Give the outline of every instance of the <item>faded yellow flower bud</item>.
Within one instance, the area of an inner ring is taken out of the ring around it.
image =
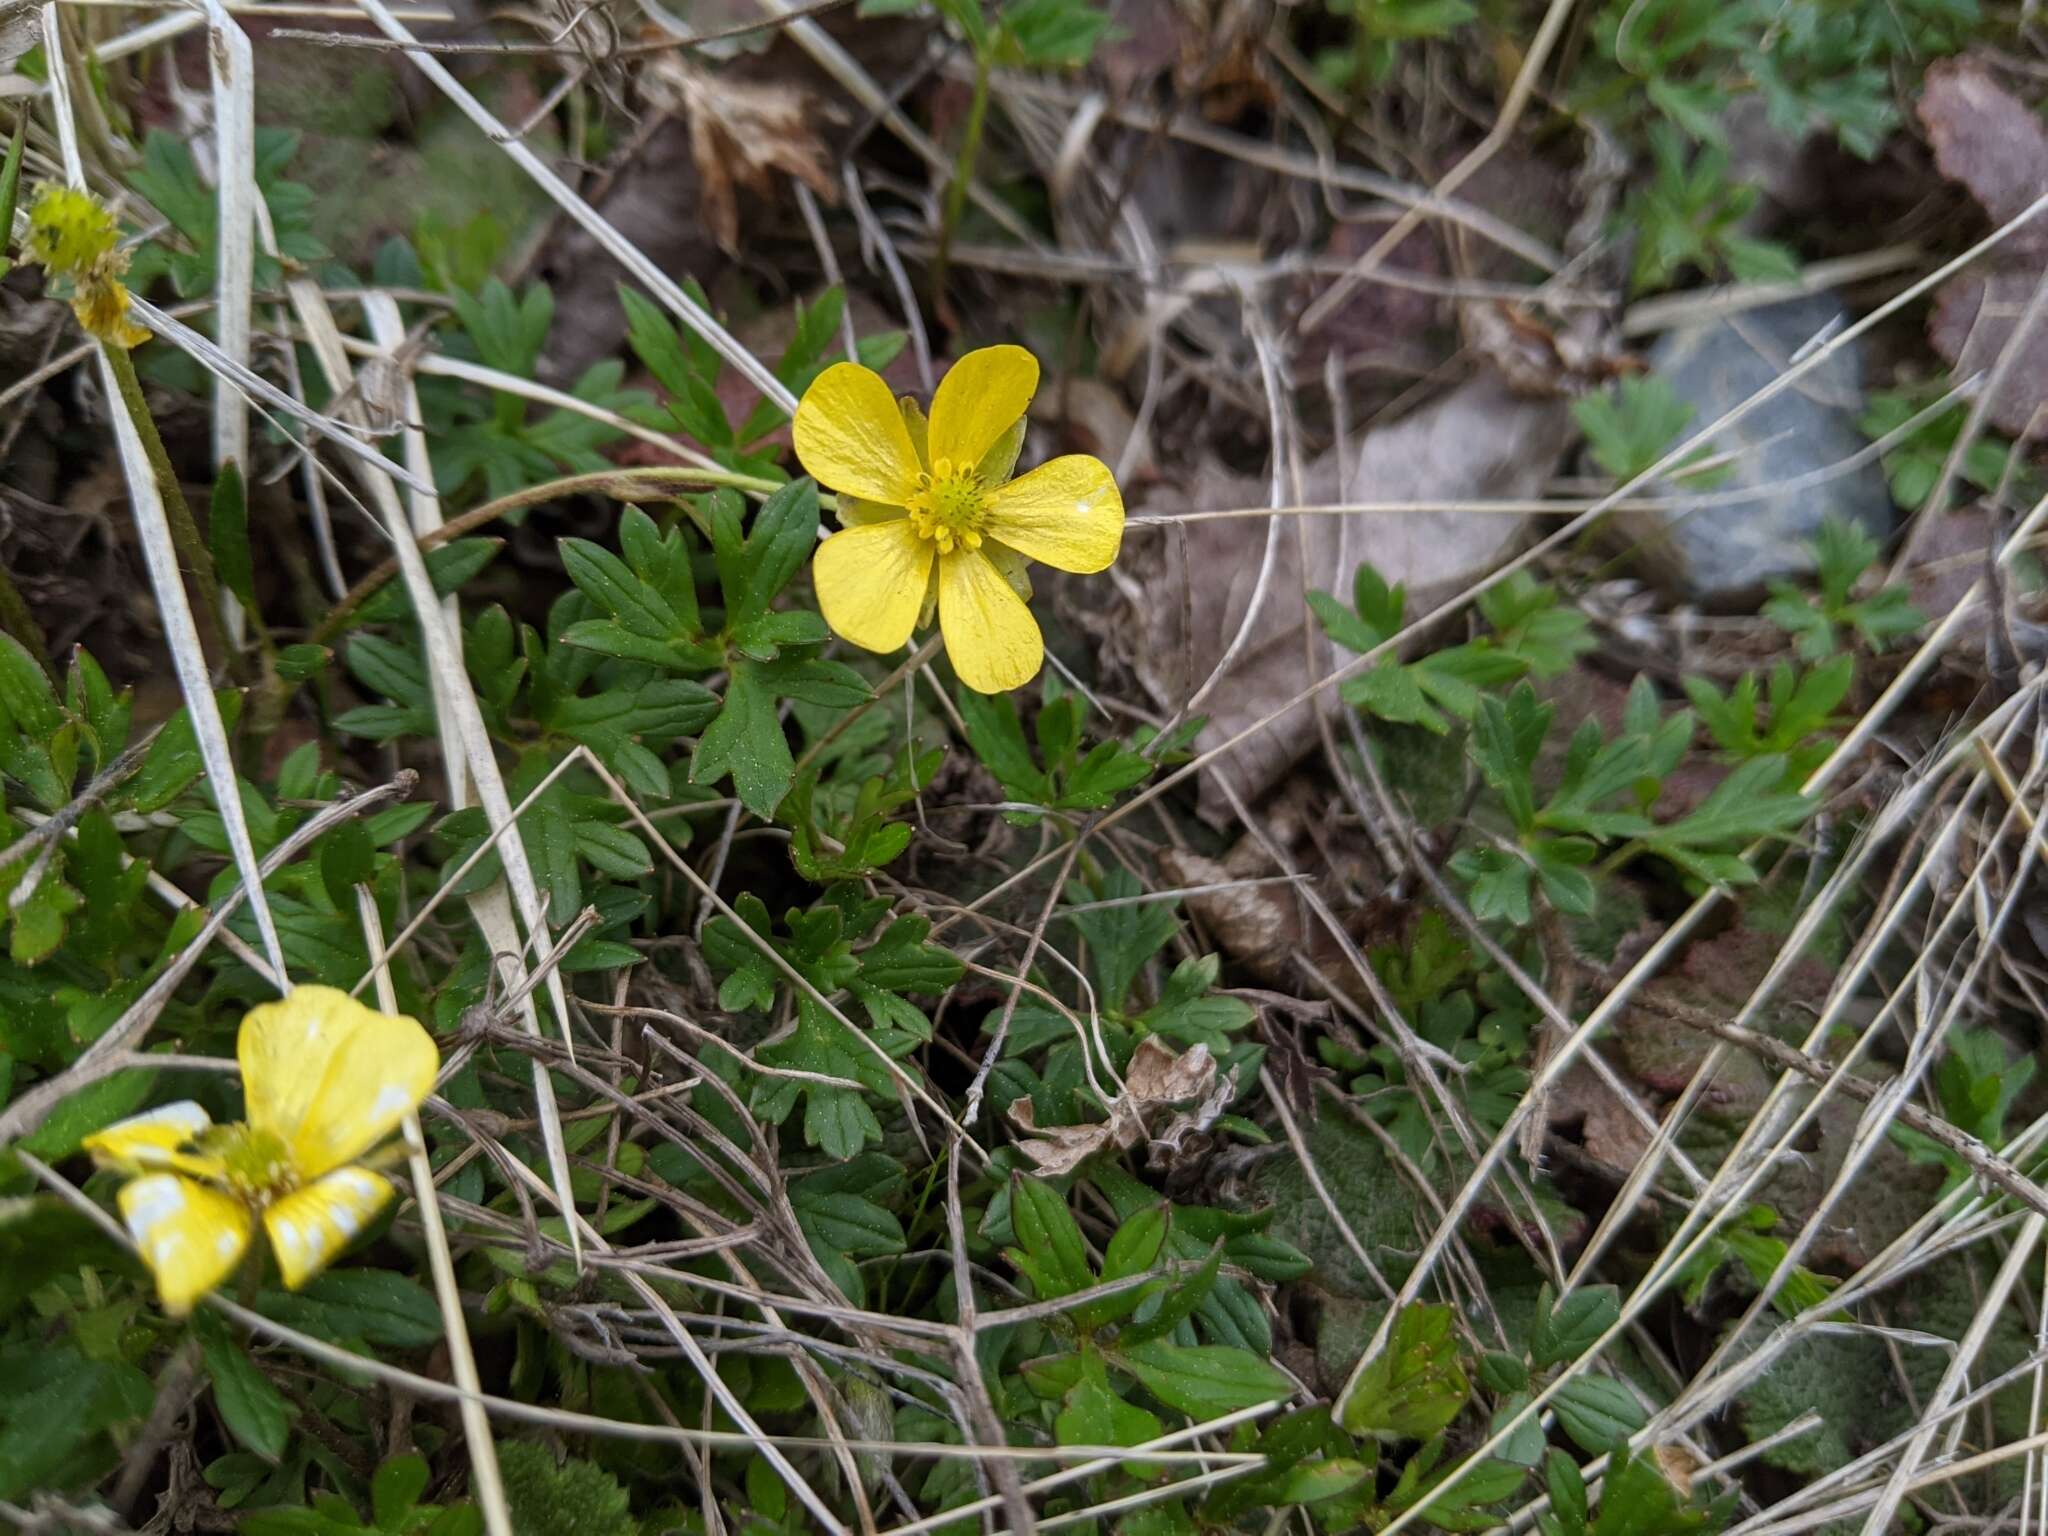
[[[119,229],[113,213],[86,191],[55,184],[45,184],[30,207],[30,229],[26,245],[28,257],[44,267],[59,295],[70,299],[81,326],[92,336],[122,347],[132,347],[148,339],[150,333],[129,321],[130,295],[119,277],[127,268],[127,254],[119,249]]]
[[[110,277],[92,277],[79,282],[72,298],[74,312],[83,328],[96,337],[130,348],[150,339],[149,331],[129,321],[130,293],[121,282]]]
[[[54,274],[77,278],[89,275],[117,253],[118,228],[113,214],[88,192],[56,184],[44,184],[31,207],[27,249],[29,257]]]

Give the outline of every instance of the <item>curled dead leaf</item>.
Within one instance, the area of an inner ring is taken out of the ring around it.
[[[1217,1064],[1204,1043],[1178,1054],[1154,1035],[1139,1043],[1125,1076],[1125,1091],[1111,1104],[1107,1120],[1085,1126],[1037,1127],[1034,1102],[1027,1096],[1018,1098],[1008,1109],[1013,1124],[1033,1137],[1018,1144],[1041,1173],[1055,1178],[1072,1172],[1091,1155],[1106,1148],[1129,1149],[1150,1136],[1151,1155],[1170,1164],[1184,1155],[1188,1138],[1208,1131],[1236,1091],[1234,1078],[1219,1078]],[[1173,1113],[1155,1135],[1148,1129],[1147,1113],[1192,1102],[1194,1107]]]
[[[1659,1443],[1654,1448],[1654,1456],[1659,1469],[1682,1498],[1691,1498],[1694,1476],[1704,1464],[1695,1454],[1683,1446],[1675,1443]]]
[[[1469,347],[1493,366],[1518,395],[1534,398],[1557,397],[1574,398],[1598,389],[1615,378],[1643,372],[1641,362],[1612,348],[1612,339],[1592,310],[1579,311],[1567,323],[1553,323],[1527,306],[1496,300],[1481,300],[1459,306],[1460,328]]]
[[[805,91],[789,84],[745,81],[701,71],[678,54],[663,54],[650,61],[643,86],[656,103],[685,117],[689,125],[691,154],[700,178],[705,219],[722,249],[736,256],[739,230],[737,191],[741,186],[762,195],[772,193],[776,171],[800,180],[827,203],[837,203],[839,190],[830,172],[831,158],[815,129],[826,110]]]

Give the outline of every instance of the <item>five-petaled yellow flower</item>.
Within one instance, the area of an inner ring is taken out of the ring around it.
[[[239,1264],[260,1216],[287,1288],[297,1289],[333,1259],[394,1194],[388,1178],[354,1162],[390,1134],[430,1091],[439,1065],[439,1052],[429,1033],[411,1017],[382,1015],[332,987],[300,986],[279,1002],[253,1008],[244,1018],[237,1044],[248,1120],[217,1127],[195,1101],[169,1104],[109,1127],[83,1143],[99,1163],[134,1175],[117,1197],[128,1228],[153,1273],[165,1311],[182,1316]]]
[[[814,558],[814,582],[824,619],[839,636],[870,651],[893,652],[936,612],[955,672],[966,685],[985,694],[1017,688],[1037,674],[1044,659],[1042,637],[1028,607],[1027,559],[1079,574],[1104,570],[1118,555],[1126,514],[1109,468],[1091,455],[1062,455],[1012,481],[1039,369],[1029,351],[1008,344],[974,351],[959,360],[937,386],[928,421],[913,400],[896,400],[880,375],[853,362],[827,368],[803,395],[794,420],[794,446],[805,471],[839,495],[841,530],[823,543]]]

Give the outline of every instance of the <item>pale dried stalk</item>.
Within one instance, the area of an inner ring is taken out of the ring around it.
[[[359,477],[393,545],[423,643],[439,721],[454,721],[454,755],[445,765],[453,795],[461,795],[461,775],[467,770],[492,828],[508,828],[499,850],[502,867],[532,941],[541,948],[549,942],[544,899],[539,891],[478,703],[467,677],[459,628],[452,625],[438,600],[417,539],[392,483],[400,471],[357,466]],[[299,278],[288,285],[293,304],[337,399],[349,396],[355,379],[326,300],[311,283]],[[573,1211],[569,1164],[552,1082],[544,1071],[534,1073],[536,1107],[552,1179],[562,1207]],[[494,953],[508,953],[518,965],[521,949],[500,884],[472,899],[471,906]],[[548,991],[564,1044],[573,1052],[571,1015],[558,971],[547,972]],[[520,997],[520,1017],[530,1033],[540,1034],[539,1018],[530,996]],[[581,1253],[575,1225],[569,1228],[571,1247]]]
[[[493,1437],[471,1344],[433,1172],[416,1110],[407,1114],[401,1126],[413,1188],[455,1382],[465,1392],[459,1406],[472,1473],[472,1491],[477,1498],[488,1536],[516,1536],[507,1503]],[[399,1011],[383,940],[381,917],[368,886],[356,886],[359,917],[375,975],[379,1009],[391,1015]]]
[[[254,66],[250,40],[220,0],[205,0],[212,82],[217,190],[216,285],[218,338],[222,350],[231,361],[247,369],[251,347],[255,225],[253,202],[259,195],[255,173]],[[246,474],[249,466],[249,405],[240,388],[225,374],[214,375],[214,457],[216,474],[233,464]],[[234,593],[222,591],[222,620],[231,643],[240,644],[246,621]]]
[[[247,889],[264,949],[278,978],[286,974],[281,944],[258,870],[258,862],[241,801],[230,747],[184,584],[162,497],[137,425],[119,403],[123,398],[110,360],[101,352],[101,379],[141,544],[181,692],[192,721],[205,772],[237,868]],[[68,183],[83,190],[86,183],[69,93],[68,70],[54,1],[43,9],[42,23],[52,100]]]

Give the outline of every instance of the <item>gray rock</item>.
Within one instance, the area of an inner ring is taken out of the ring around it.
[[[1856,425],[1863,406],[1863,359],[1853,343],[1718,436],[1708,451],[1727,460],[1726,474],[1695,503],[1623,514],[1618,521],[1650,575],[1684,598],[1729,604],[1755,597],[1770,580],[1798,577],[1813,570],[1810,541],[1829,516],[1857,521],[1879,539],[1890,536],[1897,516],[1881,467],[1875,460],[1844,468],[1869,443]],[[1668,333],[1652,351],[1649,364],[1694,411],[1692,429],[1703,427],[1772,383],[1810,341],[1847,321],[1838,299],[1818,294]]]

